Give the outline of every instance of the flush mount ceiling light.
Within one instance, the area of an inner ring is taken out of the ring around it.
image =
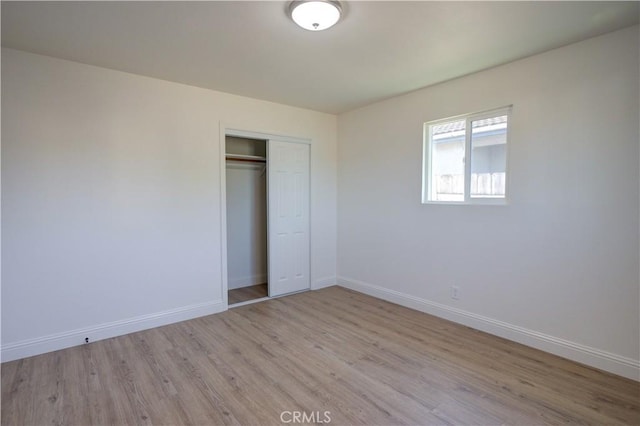
[[[324,0],[299,0],[292,1],[289,7],[289,13],[294,22],[303,28],[312,31],[319,31],[327,29],[337,23],[340,18],[342,10],[340,3],[338,1]]]

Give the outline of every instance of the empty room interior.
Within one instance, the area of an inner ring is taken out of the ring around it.
[[[636,1],[470,2],[318,0],[310,1],[93,2],[1,1],[1,424],[6,425],[211,425],[228,424],[443,425],[640,424],[640,3]]]

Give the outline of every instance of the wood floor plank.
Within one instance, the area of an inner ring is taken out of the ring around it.
[[[268,286],[265,282],[264,284],[260,284],[242,288],[234,289],[228,291],[228,301],[229,305],[244,302],[251,300],[263,298],[268,296]]]
[[[580,366],[565,360],[510,342],[470,329],[460,329],[459,332],[466,332],[472,338],[466,339],[465,350],[459,350],[460,343],[456,344],[458,351],[453,347],[447,349],[445,343],[451,340],[445,336],[438,336],[437,344],[430,344],[430,349],[441,349],[445,351],[449,360],[454,359],[457,371],[471,361],[472,369],[482,366],[493,372],[492,378],[502,375],[503,390],[510,389],[506,385],[516,388],[523,384],[531,386],[530,395],[538,394],[538,400],[528,402],[535,402],[541,404],[549,404],[547,395],[556,395],[555,398],[565,398],[564,406],[572,404],[571,393],[573,383],[561,375],[551,375],[544,381],[539,381],[539,375],[543,370],[538,369],[536,374],[524,375],[520,365],[513,366],[510,362],[504,363],[500,362],[500,354],[494,350],[489,352],[487,356],[482,356],[482,348],[489,345],[478,345],[477,341],[489,339],[493,344],[502,343],[515,348],[524,348],[528,354],[535,354],[537,358],[552,360],[556,363],[568,365],[581,368],[586,371],[596,371],[584,366]],[[352,309],[341,312],[333,312],[337,321],[351,321],[352,312],[362,311],[363,306],[350,305]],[[402,327],[402,331],[395,340],[402,345],[407,344],[402,339],[408,335],[415,342],[423,342],[418,335],[411,335],[412,327]],[[635,383],[635,389],[630,391],[627,396],[633,399],[623,398],[618,400],[616,406],[628,403],[637,403],[638,388]],[[553,363],[542,362],[538,359],[534,363],[546,370],[553,371]],[[379,334],[373,322],[367,327],[375,335]],[[604,404],[599,408],[606,410],[608,405]],[[443,361],[439,362],[444,365],[450,361]],[[353,323],[362,328],[363,324]],[[602,398],[596,394],[594,398]],[[570,416],[566,412],[563,417]],[[615,417],[615,412],[609,414]],[[516,361],[522,361],[519,357]],[[410,312],[416,311],[406,310]]]
[[[625,379],[419,312],[338,287],[333,287],[239,307],[219,314],[2,364],[2,425],[200,424],[225,425],[282,424],[282,412],[302,411],[318,420],[328,411],[332,424],[437,424],[472,425],[585,423],[640,425],[640,383]]]

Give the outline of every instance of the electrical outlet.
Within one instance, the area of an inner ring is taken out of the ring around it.
[[[460,296],[460,288],[457,286],[451,286],[451,298],[455,300],[459,300]]]

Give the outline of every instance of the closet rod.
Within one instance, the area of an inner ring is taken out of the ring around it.
[[[248,159],[232,158],[228,158],[226,159],[232,161],[245,162],[262,163],[266,163],[266,160],[260,159]]]
[[[266,163],[266,158],[257,156],[242,155],[232,154],[227,154],[226,157],[227,160],[246,162]]]

